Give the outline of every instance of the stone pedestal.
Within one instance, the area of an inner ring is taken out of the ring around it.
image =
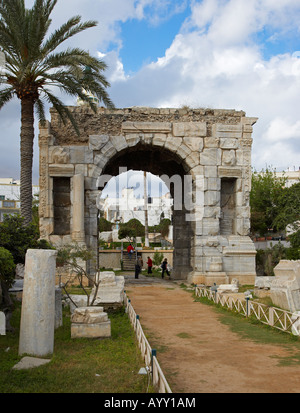
[[[57,251],[53,250],[33,250],[29,249],[26,254],[24,283],[21,316],[19,347],[19,355],[26,353],[35,356],[45,356],[53,353],[54,341],[55,313],[55,279],[56,259]]]
[[[100,305],[107,309],[112,307],[115,308],[119,307],[123,305],[124,297],[124,290],[125,280],[123,276],[115,276],[115,273],[111,271],[105,271],[96,274],[96,283],[100,282],[96,298],[93,305]],[[91,297],[94,297],[95,291],[95,287],[94,287],[91,294]]]
[[[229,280],[227,274],[224,272],[207,272],[209,273],[205,273],[205,284],[206,286],[210,286],[214,285],[214,282],[217,285],[223,284],[227,284]]]
[[[94,338],[111,337],[111,324],[109,319],[107,313],[103,312],[103,307],[82,307],[75,310],[71,317],[72,324],[71,325],[71,338],[78,338],[82,337],[89,338]]]
[[[294,312],[300,310],[300,260],[294,261],[285,260],[281,260],[278,265],[274,269],[275,277],[271,284],[270,296],[274,305],[285,309]]]

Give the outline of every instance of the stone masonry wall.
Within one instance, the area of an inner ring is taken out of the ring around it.
[[[242,117],[245,117],[245,112],[232,110],[202,109],[185,109],[136,107],[111,110],[103,108],[98,108],[97,114],[87,107],[67,107],[75,116],[79,126],[80,134],[78,138],[71,124],[63,125],[54,109],[50,109],[51,115],[51,132],[55,139],[55,145],[80,145],[84,144],[88,145],[90,135],[105,135],[118,136],[122,134],[122,123],[127,122],[206,122],[207,128],[207,137],[212,136],[212,125],[218,123],[222,124],[235,125],[240,123]]]

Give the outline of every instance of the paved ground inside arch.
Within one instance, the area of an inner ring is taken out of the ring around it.
[[[291,356],[292,346],[262,344],[249,340],[244,339],[220,321],[220,316],[210,306],[194,301],[192,295],[180,287],[177,283],[170,281],[143,281],[146,279],[132,280],[126,280],[126,291],[138,316],[152,348],[156,348],[159,362],[171,388],[174,393],[300,393],[300,366],[299,361],[293,365],[280,365],[280,359]]]

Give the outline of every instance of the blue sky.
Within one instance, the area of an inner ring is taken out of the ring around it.
[[[133,19],[121,24],[120,27],[123,46],[120,51],[119,56],[123,63],[125,69],[128,74],[136,72],[141,69],[141,67],[155,61],[159,57],[164,56],[165,52],[171,45],[175,36],[179,32],[184,20],[188,17],[190,8],[186,6],[179,11],[179,12],[168,17],[168,13],[163,19],[163,21],[154,22],[144,19],[139,21]],[[152,15],[151,8],[145,11],[147,15]]]
[[[64,46],[78,46],[89,50],[91,54],[100,56],[109,66],[106,75],[111,84],[109,93],[117,107],[140,106],[163,107],[177,107],[184,106],[244,110],[247,116],[259,118],[253,133],[252,165],[257,171],[271,165],[279,170],[291,167],[300,168],[300,119],[299,110],[300,88],[300,0],[98,0],[58,0],[53,16],[52,30],[73,15],[81,15],[83,20],[98,19],[98,26],[75,37]],[[0,111],[1,136],[0,145],[1,160],[0,165],[0,176],[19,178],[19,147],[20,113],[19,102],[13,101]],[[36,136],[33,177],[38,183],[38,140]],[[65,96],[62,100],[69,105],[75,105],[75,100]],[[26,4],[29,8],[34,0],[26,0]]]

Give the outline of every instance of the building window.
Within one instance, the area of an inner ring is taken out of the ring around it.
[[[15,202],[13,201],[3,201],[3,207],[8,208],[15,208]]]

